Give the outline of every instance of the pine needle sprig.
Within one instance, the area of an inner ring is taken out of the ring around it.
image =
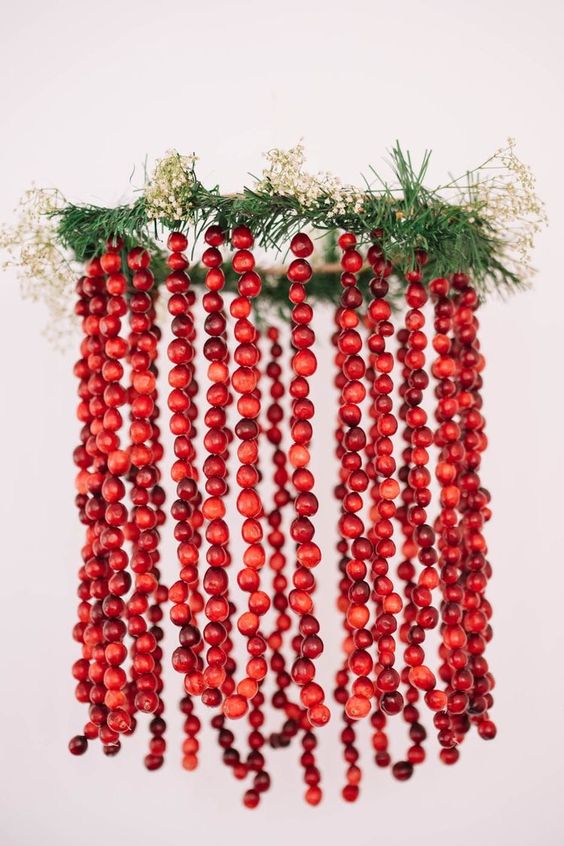
[[[458,271],[468,272],[483,297],[494,291],[505,293],[524,288],[531,273],[529,259],[534,236],[546,221],[542,204],[536,195],[532,173],[515,155],[512,140],[476,168],[433,189],[425,186],[432,153],[427,149],[419,163],[397,141],[390,152],[391,180],[371,166],[362,190],[343,184],[331,174],[310,174],[304,170],[304,153],[301,143],[289,151],[273,150],[266,154],[269,164],[259,179],[237,194],[222,194],[218,185],[208,188],[197,178],[196,155],[182,156],[173,150],[157,163],[140,196],[135,201],[112,208],[66,203],[58,193],[29,191],[30,205],[12,232],[1,233],[0,242],[12,256],[11,264],[19,265],[28,290],[47,283],[49,261],[60,292],[71,288],[62,279],[66,267],[102,253],[109,238],[123,237],[126,250],[137,244],[151,250],[156,281],[163,282],[167,272],[163,242],[169,230],[190,231],[193,258],[207,226],[217,224],[226,232],[243,223],[252,229],[257,244],[278,259],[266,268],[261,305],[267,310],[286,313],[288,285],[283,264],[292,235],[305,229],[321,240],[323,261],[308,286],[312,300],[337,303],[340,295],[339,272],[335,233],[340,229],[354,232],[363,251],[376,237],[393,266],[392,290],[399,298],[405,285],[404,274],[415,266],[417,251],[424,250],[430,255],[423,281]],[[191,270],[194,284],[204,285],[204,269],[196,263]],[[361,274],[360,286],[366,292],[370,275],[368,269]],[[49,226],[31,221],[32,213],[42,214]],[[228,273],[227,290],[236,290],[236,278]],[[37,285],[29,274],[34,267]]]

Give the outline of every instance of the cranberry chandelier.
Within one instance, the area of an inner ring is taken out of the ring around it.
[[[492,717],[494,681],[487,653],[492,634],[486,527],[492,513],[480,466],[487,443],[482,393],[485,360],[480,345],[479,311],[487,291],[520,286],[528,270],[523,248],[543,217],[527,170],[508,147],[493,156],[501,170],[490,178],[491,160],[467,184],[455,181],[434,191],[423,188],[428,156],[417,170],[397,146],[392,153],[397,181],[360,191],[326,174],[307,175],[301,148],[271,152],[261,182],[235,196],[204,188],[195,173],[195,157],[165,156],[136,203],[112,209],[67,204],[51,193],[31,197],[44,216],[34,245],[25,234],[26,216],[13,238],[24,273],[38,281],[61,312],[71,304],[82,332],[76,368],[80,437],[75,449],[76,507],[85,534],[79,571],[74,694],[85,710],[84,726],[68,745],[75,756],[96,742],[107,756],[116,755],[132,733],[149,730],[146,768],[160,769],[167,750],[165,711],[175,693],[164,688],[163,666],[170,661],[182,680],[183,741],[179,758],[187,771],[198,767],[200,722],[209,714],[224,764],[245,784],[244,805],[255,808],[269,787],[268,756],[275,749],[298,745],[307,802],[316,806],[323,797],[317,743],[329,719],[340,720],[345,801],[356,801],[362,780],[357,725],[369,721],[373,761],[405,781],[426,758],[428,735],[435,735],[441,761],[453,765],[469,733],[489,741],[497,733]],[[310,466],[316,431],[328,417],[309,397],[321,354],[312,325],[316,308],[332,309],[334,440],[338,468],[333,491],[319,490]],[[342,618],[343,653],[332,657],[334,680],[323,678],[319,669],[324,633],[317,616],[316,585],[326,580],[337,585],[336,605]],[[332,496],[338,516],[336,551],[322,549],[316,517],[320,497]],[[395,720],[406,726],[407,744],[399,759],[389,752],[389,731]],[[68,262],[83,262],[73,298],[68,292]],[[161,542],[165,531],[175,536],[176,562],[162,555]],[[173,455],[164,457],[165,428],[169,428]]]

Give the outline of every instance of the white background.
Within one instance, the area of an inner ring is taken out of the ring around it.
[[[0,483],[2,533],[0,723],[0,841],[4,846],[179,843],[358,844],[499,844],[556,846],[564,841],[561,803],[563,767],[563,438],[562,330],[564,315],[562,267],[562,7],[558,0],[350,2],[168,2],[34,2],[11,3],[3,12],[0,58],[2,116],[0,218],[9,220],[17,199],[30,182],[58,186],[69,198],[110,204],[128,196],[130,170],[170,148],[199,152],[202,181],[235,190],[262,168],[261,151],[305,139],[312,168],[330,169],[353,182],[398,139],[416,155],[432,147],[431,185],[482,161],[510,135],[518,138],[520,156],[532,165],[552,222],[534,256],[539,272],[534,290],[483,309],[483,345],[488,358],[486,408],[491,447],[484,466],[496,513],[488,531],[495,577],[491,587],[496,634],[490,655],[498,682],[494,715],[500,730],[493,744],[470,738],[456,767],[444,768],[431,757],[410,782],[400,785],[382,771],[373,772],[367,747],[365,785],[359,803],[348,807],[338,797],[343,767],[335,740],[339,720],[323,732],[321,754],[326,796],[317,810],[304,805],[296,750],[273,755],[273,787],[256,813],[240,807],[241,787],[221,764],[214,739],[206,735],[200,770],[187,774],[179,768],[179,716],[169,707],[172,740],[166,767],[153,774],[142,769],[143,731],[111,761],[94,748],[80,760],[69,756],[65,744],[84,722],[83,707],[74,702],[69,667],[77,652],[70,638],[80,537],[74,513],[71,450],[77,438],[72,351],[63,356],[51,350],[39,333],[46,314],[20,299],[14,275],[6,272],[0,284],[2,388]],[[335,576],[329,559],[319,600],[330,622]],[[321,417],[333,419],[332,397],[323,388],[327,367],[315,389]],[[316,465],[327,488],[333,471],[327,454]],[[332,660],[323,663],[329,685]],[[329,517],[321,533],[332,534]]]

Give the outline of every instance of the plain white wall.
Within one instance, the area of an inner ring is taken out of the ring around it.
[[[533,167],[552,222],[534,254],[539,272],[534,290],[483,309],[484,347],[488,357],[486,408],[491,446],[485,468],[496,514],[488,530],[495,576],[492,584],[496,636],[490,653],[498,682],[494,715],[500,731],[493,744],[470,739],[456,768],[445,768],[431,758],[409,783],[399,784],[367,761],[362,799],[348,807],[338,797],[342,767],[335,739],[339,720],[325,730],[321,754],[327,798],[317,810],[304,806],[295,750],[273,755],[274,788],[253,814],[240,807],[241,787],[220,763],[214,740],[207,735],[199,771],[185,774],[178,763],[179,718],[170,707],[171,745],[166,768],[150,775],[141,767],[144,732],[111,761],[94,748],[80,760],[67,755],[66,741],[83,724],[83,708],[74,702],[69,667],[77,652],[70,638],[80,537],[73,506],[73,469],[70,454],[77,437],[72,351],[63,356],[51,350],[39,333],[46,317],[40,308],[21,301],[13,273],[5,273],[0,285],[3,411],[0,418],[2,555],[0,743],[0,842],[6,846],[120,843],[282,843],[428,844],[554,846],[564,841],[561,802],[563,768],[562,507],[563,440],[562,325],[564,306],[562,275],[562,6],[558,0],[503,0],[382,2],[378,0],[184,3],[177,0],[79,3],[23,1],[3,10],[0,57],[2,107],[0,220],[8,220],[19,196],[30,183],[58,186],[69,198],[110,204],[126,196],[131,168],[171,147],[199,153],[201,178],[234,191],[262,167],[261,152],[273,146],[290,146],[303,135],[312,167],[329,169],[354,182],[370,163],[378,164],[396,137],[416,155],[432,147],[431,184],[480,162],[510,135],[518,138],[520,155]],[[335,577],[329,561],[319,600],[331,618]],[[315,390],[325,417],[334,414],[320,382]]]

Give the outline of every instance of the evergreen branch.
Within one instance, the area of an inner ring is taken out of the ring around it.
[[[370,168],[378,187],[374,189],[365,178],[365,191],[355,193],[355,201],[335,203],[331,185],[326,188],[321,180],[312,183],[315,189],[314,201],[295,195],[275,192],[269,174],[252,188],[246,186],[240,194],[222,195],[218,186],[208,189],[197,179],[194,168],[195,157],[184,158],[174,153],[160,163],[161,168],[176,168],[173,184],[182,186],[172,198],[158,199],[167,209],[156,214],[151,202],[156,192],[155,183],[149,182],[149,189],[133,203],[110,209],[87,205],[68,205],[56,211],[58,241],[80,261],[101,252],[107,239],[119,235],[125,239],[126,247],[137,243],[159,253],[158,243],[167,231],[193,229],[196,242],[208,225],[217,224],[226,232],[241,224],[249,225],[259,246],[280,252],[285,250],[292,236],[302,229],[312,230],[329,239],[334,253],[335,229],[354,231],[361,246],[371,243],[375,229],[379,231],[379,241],[399,280],[415,263],[416,250],[425,249],[430,257],[424,277],[461,271],[471,273],[475,284],[485,294],[494,289],[514,290],[523,283],[504,254],[505,245],[502,235],[496,231],[476,190],[481,170],[490,169],[496,156],[486,159],[482,166],[431,191],[425,185],[431,153],[427,150],[418,166],[397,141],[391,151],[391,165],[396,183],[390,185],[374,168]],[[338,273],[317,274],[309,292],[314,299],[337,301],[339,294]],[[287,287],[284,278],[270,275],[263,295],[278,306],[286,299]],[[455,188],[460,193],[460,202],[453,202],[444,195]]]

